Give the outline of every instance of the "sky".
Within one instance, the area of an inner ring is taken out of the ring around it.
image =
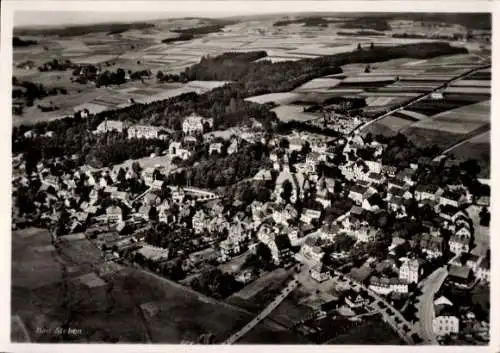
[[[15,26],[57,25],[76,24],[83,24],[109,22],[125,22],[140,21],[160,19],[175,17],[196,16],[194,12],[187,13],[183,12],[164,12],[160,13],[156,12],[152,13],[148,12],[86,12],[74,11],[68,12],[50,11],[24,12],[24,11],[15,12],[14,19]],[[220,17],[225,14],[219,13],[210,14],[205,12],[197,15],[205,17]]]

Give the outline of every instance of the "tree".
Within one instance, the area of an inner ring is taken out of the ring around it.
[[[372,41],[370,44],[370,49],[373,50],[374,48],[374,44]]]
[[[357,50],[359,51],[363,50],[362,49],[361,43],[358,43],[357,46]]]
[[[289,201],[292,194],[293,186],[291,182],[287,179],[283,182],[282,187],[283,190],[280,195],[282,199],[288,202]]]
[[[367,65],[364,70],[364,73],[370,73],[371,72],[370,67],[371,66]]]
[[[486,207],[483,207],[479,215],[480,217],[480,225],[483,226],[488,227],[490,223],[490,219],[491,217]]]
[[[138,162],[133,162],[131,167],[134,172],[139,175],[142,170],[142,168]]]
[[[162,82],[165,76],[164,73],[160,70],[157,72],[156,79],[161,82],[161,80]]]

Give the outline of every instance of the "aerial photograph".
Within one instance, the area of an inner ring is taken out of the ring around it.
[[[492,13],[368,12],[287,12],[284,5],[281,12],[252,14],[231,12],[219,15],[157,13],[148,19],[128,12],[125,21],[104,13],[92,24],[86,12],[65,13],[66,23],[42,22],[42,13],[16,11],[12,37],[12,134],[10,320],[11,343],[65,343],[379,345],[489,346],[490,339],[490,136]]]

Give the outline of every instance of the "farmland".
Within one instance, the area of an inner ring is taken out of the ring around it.
[[[36,333],[36,327],[55,328],[66,322],[72,327],[81,329],[81,334],[73,337],[74,342],[131,342],[178,343],[184,340],[194,340],[204,333],[213,333],[216,340],[222,340],[251,319],[249,314],[237,308],[216,302],[197,293],[145,271],[127,267],[102,274],[103,262],[98,249],[87,240],[69,240],[60,247],[64,250],[59,254],[51,244],[49,232],[43,230],[31,228],[13,232],[12,245],[13,254],[12,293],[12,315],[18,315],[26,325],[32,339],[37,342],[57,342],[63,337]],[[265,342],[265,336],[272,337],[276,334],[282,335],[292,342],[294,338],[286,329],[278,325],[264,321],[259,328],[263,335],[258,342]],[[91,271],[96,271],[105,285],[84,290],[79,283]]]

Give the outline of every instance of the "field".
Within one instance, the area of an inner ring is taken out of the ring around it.
[[[285,122],[293,120],[302,121],[308,121],[319,118],[319,116],[309,113],[304,112],[304,106],[300,105],[282,105],[271,110],[276,113],[278,119]]]
[[[63,337],[44,334],[35,335],[35,327],[55,328],[67,322],[70,327],[81,329],[81,334],[71,338],[75,342],[126,342],[179,343],[184,340],[194,340],[204,333],[212,333],[219,343],[251,319],[251,315],[241,309],[215,301],[189,289],[145,271],[127,268],[101,275],[104,285],[92,288],[82,287],[79,276],[103,267],[98,250],[86,240],[76,240],[62,245],[63,253],[57,254],[50,246],[50,237],[47,231],[35,229],[26,229],[13,232],[12,315],[18,315],[26,325],[32,339],[37,342],[59,342]],[[259,328],[263,335],[253,338],[264,344],[266,337],[282,335],[292,342],[297,339],[283,327],[272,322],[264,321]],[[15,326],[15,332],[19,332],[19,326]]]
[[[244,100],[252,102],[261,104],[270,103],[274,103],[278,105],[282,105],[289,104],[301,98],[303,95],[299,93],[289,92],[285,92],[281,93],[273,93],[257,96],[249,97]]]
[[[490,142],[491,134],[489,130],[488,132],[478,135],[465,143],[460,145],[449,152],[449,154],[452,158],[458,162],[464,161],[468,159],[476,159],[479,163],[481,170],[479,177],[486,178],[490,178],[491,152],[491,140]]]
[[[328,344],[351,345],[401,345],[403,343],[399,336],[390,328],[388,324],[378,320],[368,320],[368,321],[348,331],[348,333],[343,334],[329,341]]]

